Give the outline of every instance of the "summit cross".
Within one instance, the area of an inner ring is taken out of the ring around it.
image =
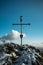
[[[30,23],[23,23],[22,25],[22,16],[20,16],[20,24],[16,23],[16,24],[13,23],[12,25],[14,26],[15,25],[20,25],[21,35],[20,33],[21,43],[21,47],[22,45],[22,40],[23,36],[22,31],[22,26],[25,25],[29,25],[30,27]]]

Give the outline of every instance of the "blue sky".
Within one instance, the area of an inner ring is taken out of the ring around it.
[[[19,21],[20,16],[23,16],[23,23],[29,23],[27,22],[31,23],[31,26],[23,26],[23,30],[22,28],[23,32],[24,33],[28,36],[23,40],[27,39],[25,40],[29,40],[32,41],[30,40],[34,41],[37,40],[35,41],[39,41],[43,42],[43,1],[38,1],[40,0],[36,1],[37,0],[34,1],[30,0],[32,1],[26,0],[0,0],[0,36],[1,38],[4,34],[12,32],[10,31],[12,30],[16,30],[20,32],[20,26],[14,26],[13,28],[12,23],[20,23],[20,19]]]

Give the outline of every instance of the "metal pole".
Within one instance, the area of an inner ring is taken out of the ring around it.
[[[22,44],[22,21],[21,23],[21,46]]]
[[[21,47],[22,45],[22,37],[23,39],[22,30],[22,16],[20,16],[20,24],[21,32],[20,36],[21,40]]]

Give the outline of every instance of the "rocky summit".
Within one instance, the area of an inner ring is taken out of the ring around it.
[[[35,48],[35,47],[27,45],[27,44],[21,46],[17,44],[11,43],[5,43],[7,44],[0,45],[0,65],[43,65],[43,58],[40,54],[40,50]]]

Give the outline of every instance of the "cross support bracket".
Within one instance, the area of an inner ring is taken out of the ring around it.
[[[20,38],[23,38],[23,36],[24,35],[20,34]]]

